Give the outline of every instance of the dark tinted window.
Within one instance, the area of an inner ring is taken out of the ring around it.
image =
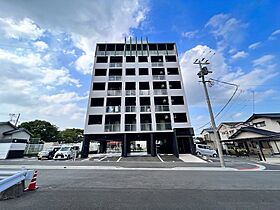
[[[126,56],[126,62],[135,62],[135,56]]]
[[[183,96],[171,96],[171,99],[172,105],[184,105],[184,101]]]
[[[174,55],[170,56],[165,56],[166,62],[176,62],[177,60],[176,61],[176,56],[172,56]]]
[[[187,120],[186,113],[174,113],[174,122],[187,122]]]
[[[172,89],[181,89],[181,85],[180,81],[170,81],[169,84],[169,88]]]
[[[168,75],[179,75],[179,71],[178,68],[167,68],[167,71]]]
[[[103,106],[104,104],[104,98],[91,98],[91,105],[92,107]]]
[[[126,75],[135,75],[135,69],[133,68],[130,68],[126,69]]]
[[[106,76],[107,69],[95,69],[95,76]]]
[[[100,63],[107,63],[108,61],[108,57],[106,56],[101,56],[103,57],[99,56],[97,57],[97,61],[95,62]]]
[[[88,124],[88,125],[97,124],[102,124],[102,115],[89,115]]]
[[[93,90],[105,90],[105,83],[93,83]]]
[[[149,75],[148,68],[139,68],[139,75],[148,75],[148,73]]]
[[[148,62],[148,57],[146,56],[138,56],[138,61],[141,62]]]

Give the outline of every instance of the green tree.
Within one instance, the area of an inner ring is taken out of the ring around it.
[[[80,129],[72,128],[70,129],[66,129],[62,131],[60,131],[60,136],[61,140],[65,142],[66,143],[72,143],[79,142],[83,140],[83,129]]]
[[[59,131],[57,126],[52,124],[49,122],[42,120],[35,120],[33,121],[32,121],[21,123],[19,127],[20,127],[24,128],[28,130],[33,134],[33,138],[39,138],[44,141],[47,142],[59,141],[60,139]]]

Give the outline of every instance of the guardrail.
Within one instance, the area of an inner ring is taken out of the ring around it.
[[[22,171],[0,171],[0,193],[3,192],[16,184],[26,180],[31,180],[33,175],[33,170],[24,170]]]

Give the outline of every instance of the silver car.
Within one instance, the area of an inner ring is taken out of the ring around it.
[[[208,145],[200,144],[196,144],[196,154],[198,155],[202,155],[216,157],[218,156],[216,151],[209,146]]]

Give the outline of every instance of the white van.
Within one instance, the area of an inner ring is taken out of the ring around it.
[[[202,155],[216,157],[218,156],[216,151],[209,146],[208,145],[200,144],[196,144],[196,154],[198,155]]]

